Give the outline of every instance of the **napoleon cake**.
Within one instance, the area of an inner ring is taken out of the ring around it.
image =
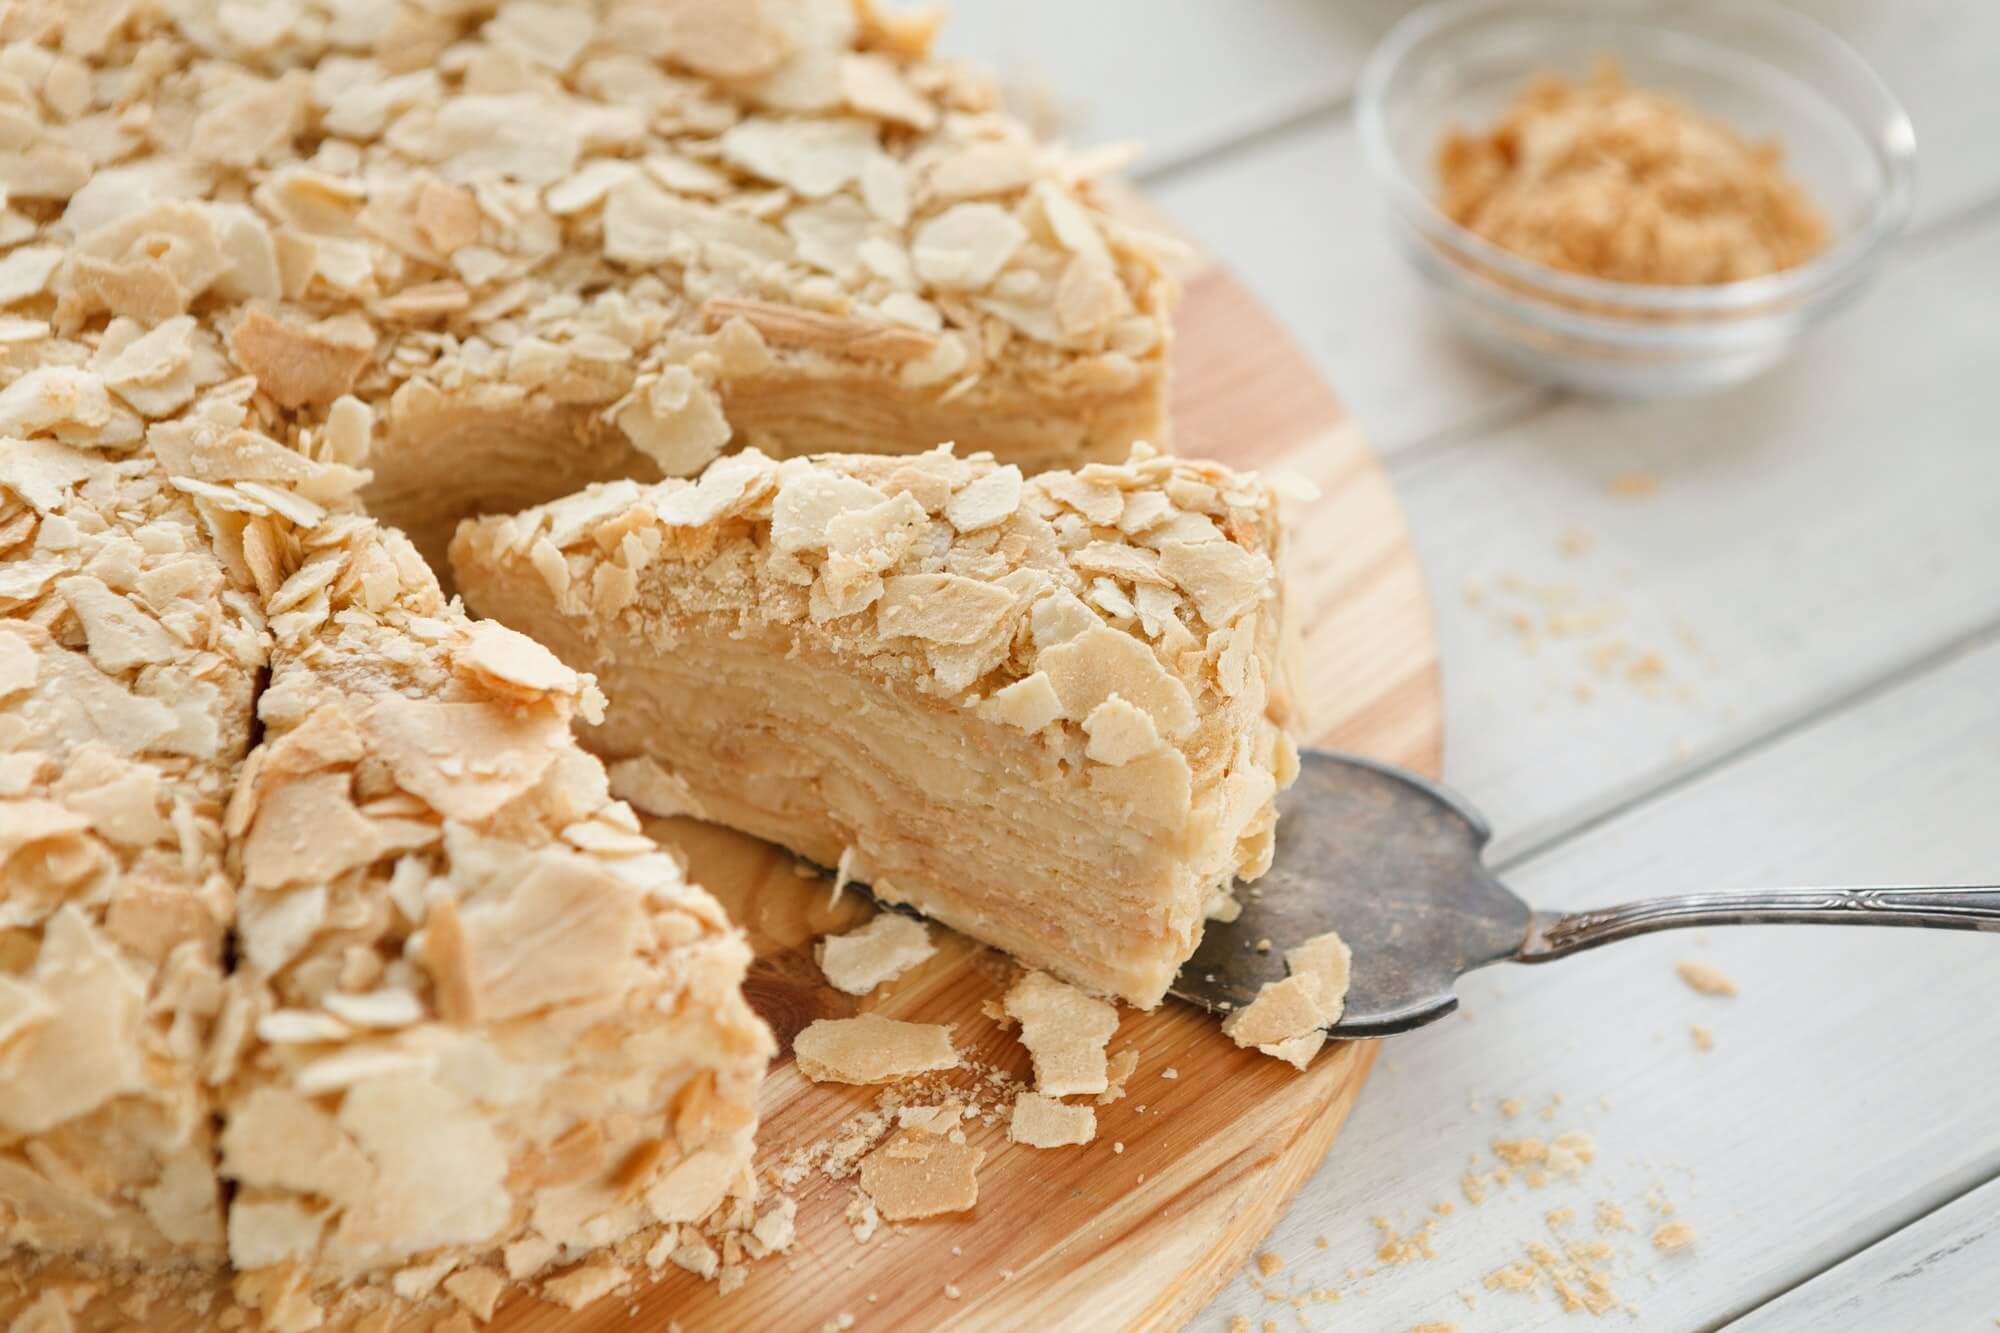
[[[750,450],[712,465],[697,482],[611,483],[515,516],[467,522],[452,547],[457,579],[473,608],[524,631],[602,681],[611,705],[585,736],[610,761],[615,791],[654,811],[695,814],[767,838],[1060,977],[1147,1008],[1158,1003],[1233,878],[1254,879],[1270,862],[1276,793],[1297,771],[1287,713],[1276,499],[1258,479],[1137,447],[1128,461],[1023,477],[1017,466],[940,449],[911,459],[839,454],[777,461]]]
[[[50,285],[66,324],[100,313],[180,313],[227,270],[230,351],[286,409],[320,405],[351,391],[378,408],[383,426],[367,506],[438,558],[458,517],[554,499],[591,480],[691,474],[730,446],[752,443],[773,456],[855,446],[914,453],[950,437],[1031,469],[1111,458],[1162,430],[1171,280],[1159,245],[1103,212],[1089,178],[1107,164],[1045,148],[1003,111],[984,79],[927,53],[932,21],[888,17],[846,0],[616,0],[336,4],[332,0],[76,6],[45,0],[6,13],[12,81],[43,89],[13,108],[1,159],[8,242],[27,242],[0,284]],[[145,252],[142,238],[165,233],[173,250]]]
[[[591,480],[686,475],[747,444],[755,466],[856,438],[887,454],[954,437],[1002,456],[1011,473],[1117,457],[1161,422],[1172,286],[1159,246],[1107,214],[1089,179],[1101,165],[1037,145],[976,77],[927,55],[929,27],[836,0],[627,0],[427,4],[404,0],[32,0],[0,8],[0,1003],[0,1247],[152,1269],[243,1267],[272,1323],[310,1326],[315,1284],[367,1275],[407,1294],[532,1272],[746,1190],[751,1101],[770,1041],[738,994],[748,951],[568,738],[572,715],[596,718],[596,686],[515,634],[468,620],[427,571],[460,515],[550,501]],[[1227,760],[1189,760],[1194,791]]]

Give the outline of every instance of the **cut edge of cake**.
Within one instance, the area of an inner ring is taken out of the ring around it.
[[[1158,1003],[1232,879],[1253,879],[1269,866],[1277,791],[1294,777],[1276,495],[1256,477],[1136,447],[1128,461],[1028,477],[984,454],[960,459],[948,446],[911,458],[835,455],[777,461],[749,451],[717,461],[698,481],[609,484],[516,516],[468,521],[452,547],[456,574],[472,608],[521,629],[602,682],[610,704],[585,737],[610,763],[621,791],[760,835],[1077,984],[1148,1008]]]

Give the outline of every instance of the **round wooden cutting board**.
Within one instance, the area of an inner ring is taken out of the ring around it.
[[[864,1245],[846,1219],[854,1184],[813,1171],[786,1192],[797,1200],[797,1240],[788,1253],[753,1263],[747,1283],[729,1295],[673,1267],[576,1313],[515,1292],[487,1326],[499,1333],[588,1333],[816,1330],[850,1325],[859,1330],[1178,1328],[1245,1262],[1330,1147],[1374,1061],[1374,1042],[1329,1045],[1305,1072],[1233,1046],[1210,1017],[1170,1000],[1152,1014],[1126,1010],[1110,1049],[1135,1048],[1139,1061],[1122,1100],[1097,1108],[1097,1139],[1086,1146],[1043,1151],[1007,1142],[1004,1125],[964,1121],[969,1140],[986,1151],[972,1212],[880,1229]],[[1225,272],[1211,264],[1191,275],[1179,323],[1174,403],[1175,451],[1308,478],[1321,494],[1291,511],[1290,592],[1304,628],[1306,719],[1314,743],[1370,754],[1435,775],[1440,765],[1442,720],[1435,651],[1422,580],[1390,488],[1335,397],[1271,317]],[[654,820],[651,831],[687,853],[693,873],[748,931],[758,953],[748,989],[783,1045],[760,1098],[759,1172],[832,1135],[846,1118],[873,1109],[881,1089],[808,1083],[791,1060],[790,1039],[811,1019],[867,1011],[952,1026],[956,1047],[983,1070],[932,1077],[968,1086],[998,1070],[1027,1081],[1027,1052],[981,1010],[1004,994],[1015,969],[1005,957],[934,926],[939,955],[860,1001],[826,987],[811,955],[815,936],[855,926],[873,910],[857,893],[830,904],[828,885],[776,848],[711,826]],[[210,1317],[153,1307],[144,1323],[154,1329],[212,1328]],[[83,1327],[125,1327],[105,1293],[78,1320]],[[0,1276],[0,1319],[25,1303]],[[432,1327],[436,1316],[406,1321],[410,1330]],[[989,1081],[983,1102],[1003,1099]]]

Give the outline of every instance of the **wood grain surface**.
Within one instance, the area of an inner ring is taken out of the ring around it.
[[[967,1122],[968,1138],[985,1149],[976,1209],[964,1214],[883,1228],[862,1245],[845,1219],[853,1183],[813,1173],[790,1192],[798,1203],[798,1241],[788,1253],[754,1264],[747,1284],[729,1295],[674,1268],[573,1313],[521,1292],[508,1297],[488,1327],[506,1333],[590,1333],[623,1329],[818,1330],[852,1315],[856,1329],[1023,1328],[1178,1328],[1238,1271],[1333,1142],[1375,1059],[1373,1042],[1329,1046],[1305,1073],[1233,1046],[1209,1017],[1173,1002],[1150,1014],[1126,1010],[1110,1049],[1135,1048],[1140,1059],[1124,1100],[1098,1109],[1098,1137],[1088,1146],[1042,1151],[1007,1142],[1004,1127]],[[1176,451],[1306,477],[1320,494],[1294,511],[1289,585],[1305,627],[1304,711],[1314,740],[1437,773],[1441,762],[1441,703],[1433,636],[1421,578],[1389,486],[1334,395],[1272,319],[1223,269],[1207,264],[1189,278],[1175,371]],[[981,1066],[1027,1080],[1027,1052],[980,1010],[1003,993],[1016,969],[1004,956],[934,926],[939,955],[860,1001],[831,990],[812,961],[813,939],[857,925],[874,909],[856,893],[831,903],[827,884],[775,847],[690,820],[654,820],[650,831],[686,853],[693,873],[749,932],[758,955],[747,987],[783,1046],[760,1097],[759,1168],[827,1137],[847,1117],[873,1108],[881,1089],[808,1083],[791,1060],[790,1039],[812,1019],[867,1011],[952,1026],[958,1050]],[[211,1317],[152,1308],[145,1326],[163,1331],[211,1327]],[[78,1322],[86,1328],[131,1326],[99,1299]],[[20,1308],[20,1295],[0,1290],[0,1317]]]

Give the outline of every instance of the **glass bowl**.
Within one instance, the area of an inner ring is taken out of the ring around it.
[[[1357,123],[1371,170],[1385,196],[1404,251],[1460,330],[1532,377],[1606,395],[1640,397],[1696,393],[1744,380],[1780,362],[1805,329],[1858,294],[1909,214],[1915,137],[1907,116],[1884,84],[1852,50],[1821,27],[1785,9],[1743,0],[1449,0],[1406,15],[1371,54],[1357,93]],[[1643,285],[1566,273],[1502,249],[1454,223],[1433,204],[1437,147],[1452,129],[1484,130],[1533,76],[1551,72],[1584,81],[1605,56],[1618,62],[1632,86],[1662,90],[1758,139],[1778,139],[1788,168],[1826,215],[1829,247],[1806,264],[1753,279],[1703,286]]]

